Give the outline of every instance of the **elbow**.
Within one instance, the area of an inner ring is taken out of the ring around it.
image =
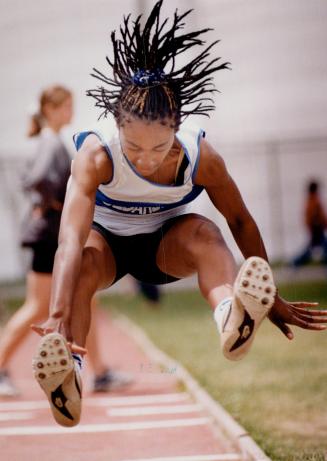
[[[245,226],[246,225],[246,221],[243,216],[237,215],[235,216],[234,216],[230,219],[227,220],[228,225],[230,229],[234,232],[234,231],[238,231],[242,230]]]
[[[253,218],[249,215],[245,216],[241,215],[235,215],[232,220],[227,220],[228,225],[233,234],[238,234],[243,232],[246,230],[257,230],[257,226]]]

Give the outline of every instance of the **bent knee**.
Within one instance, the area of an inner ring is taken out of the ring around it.
[[[224,240],[222,234],[220,230],[212,221],[208,220],[202,220],[198,225],[195,231],[195,237],[198,241],[206,243],[220,243],[224,242]]]
[[[178,243],[184,250],[184,257],[188,256],[187,260],[194,269],[194,261],[197,261],[199,257],[204,257],[204,255],[212,254],[216,249],[227,248],[224,240],[219,228],[213,222],[206,218],[195,214],[195,217],[187,223],[187,227],[178,236]]]
[[[80,279],[83,279],[83,282],[88,282],[90,283],[96,280],[98,280],[100,271],[97,263],[97,259],[94,253],[94,249],[89,247],[83,248],[82,257],[80,272]]]
[[[103,261],[103,257],[99,254],[99,250],[92,247],[87,247],[83,249],[81,265],[80,273],[79,278],[79,286],[86,290],[89,287],[91,291],[96,291],[97,288],[110,279],[107,273],[108,272]]]

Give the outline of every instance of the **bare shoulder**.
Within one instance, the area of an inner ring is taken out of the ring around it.
[[[229,179],[229,175],[227,171],[225,163],[222,157],[213,147],[206,139],[202,139],[200,144],[200,148],[199,163],[197,172],[195,178],[195,184],[201,185],[205,187],[210,187],[219,185],[223,186]]]
[[[86,138],[83,144],[75,156],[72,166],[72,175],[76,180],[92,184],[97,187],[101,184],[110,181],[113,169],[111,160],[107,154],[98,137],[94,134],[90,134]]]

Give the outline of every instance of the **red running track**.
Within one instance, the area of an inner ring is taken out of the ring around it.
[[[54,422],[45,397],[32,376],[31,359],[39,338],[35,334],[31,334],[19,350],[12,362],[11,372],[15,382],[22,392],[21,397],[14,399],[0,399],[0,461],[7,461],[159,461],[240,461],[241,457],[223,436],[218,433],[209,416],[187,393],[179,391],[180,387],[173,370],[162,370],[148,359],[132,339],[111,322],[107,314],[103,313],[98,325],[101,348],[107,354],[110,366],[118,370],[132,373],[135,379],[129,387],[117,392],[92,394],[89,389],[91,374],[87,364],[83,373],[84,390],[83,411],[80,424],[73,428],[63,428]]]

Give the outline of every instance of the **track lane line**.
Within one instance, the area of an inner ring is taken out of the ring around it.
[[[239,454],[235,453],[227,453],[225,454],[202,455],[185,456],[169,457],[154,458],[140,459],[136,459],[122,460],[125,461],[243,461]]]
[[[198,404],[194,404],[192,405],[178,405],[156,406],[140,407],[118,408],[108,409],[107,412],[108,416],[133,416],[169,414],[192,413],[198,412],[202,412],[202,406]]]
[[[85,433],[97,433],[110,432],[127,431],[153,429],[170,428],[182,427],[201,426],[209,424],[210,419],[205,417],[200,418],[194,418],[170,420],[148,421],[125,423],[93,424],[89,424],[81,425],[70,428],[66,428],[59,426],[24,426],[0,427],[0,436],[38,435],[42,435],[63,434],[67,435]]]
[[[83,405],[94,407],[113,406],[146,405],[156,403],[169,403],[187,401],[191,401],[189,394],[185,393],[173,393],[171,394],[157,394],[142,396],[113,397],[105,398],[87,398],[83,399]],[[49,403],[45,400],[27,401],[0,402],[0,411],[34,410],[37,409],[49,408]]]
[[[0,412],[0,422],[7,421],[27,420],[30,420],[35,418],[35,417],[34,413],[30,412]]]

